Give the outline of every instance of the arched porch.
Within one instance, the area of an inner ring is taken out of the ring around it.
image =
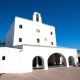
[[[44,59],[40,56],[35,56],[32,61],[32,68],[35,69],[44,69]]]
[[[48,68],[59,67],[67,66],[66,65],[66,59],[62,54],[58,53],[54,53],[50,55],[48,59]]]

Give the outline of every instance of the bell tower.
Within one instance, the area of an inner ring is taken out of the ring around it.
[[[34,12],[33,17],[33,21],[35,22],[42,23],[41,15],[37,12]]]

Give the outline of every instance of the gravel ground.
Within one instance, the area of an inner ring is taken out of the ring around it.
[[[29,73],[25,73],[13,74],[0,74],[0,80],[80,80],[80,67],[70,67],[68,68],[65,67],[61,68],[55,68],[47,70],[39,70],[35,71],[35,69],[33,72]]]

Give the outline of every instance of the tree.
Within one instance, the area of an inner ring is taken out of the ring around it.
[[[5,43],[3,41],[2,43],[0,39],[0,47],[6,46],[5,45]]]

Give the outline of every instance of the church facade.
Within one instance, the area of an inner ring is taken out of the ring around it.
[[[36,69],[41,69],[48,70],[49,68],[60,67],[64,67],[64,66],[66,67],[73,66],[77,65],[78,61],[77,50],[75,49],[59,47],[57,47],[56,36],[55,27],[53,26],[42,23],[42,19],[41,15],[37,12],[34,12],[33,16],[33,20],[30,20],[18,17],[15,17],[15,19],[10,28],[6,36],[5,37],[4,41],[5,43],[5,47],[1,47],[0,50],[0,73],[20,73],[31,72]]]

